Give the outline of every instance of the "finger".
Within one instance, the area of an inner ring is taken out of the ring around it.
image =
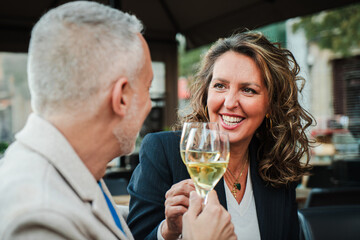
[[[179,195],[183,195],[189,197],[190,192],[195,190],[195,187],[191,179],[186,179],[188,180],[184,180],[176,184],[175,184],[166,192],[165,197],[166,198],[173,196]]]
[[[194,191],[193,190],[190,194],[189,207],[187,213],[190,217],[194,218],[200,214],[202,210],[202,203],[203,199]]]
[[[170,195],[177,195],[173,193],[177,192],[181,192],[181,190],[185,189],[189,186],[191,186],[191,179],[187,179],[185,180],[184,180],[173,185],[172,186],[167,192],[166,191],[165,197],[168,197]]]
[[[170,206],[176,206],[180,205],[186,207],[186,209],[189,205],[189,198],[183,195],[178,195],[176,196],[172,196],[166,199],[165,202],[165,207]]]
[[[235,232],[234,231],[234,227],[232,223],[228,223],[230,224],[227,224],[227,226],[225,230],[223,230],[223,233],[228,237],[224,238],[228,240],[231,239],[237,239],[236,236]]]
[[[192,179],[188,179],[184,180],[174,185],[176,187],[173,189],[180,191],[178,190],[182,190],[184,187],[189,188],[195,189],[195,187],[194,183]],[[189,193],[191,192],[186,191]]]
[[[181,216],[189,209],[182,206],[170,206],[172,207],[167,207],[165,210],[165,216],[168,218],[173,218]]]
[[[210,192],[209,193],[207,197],[207,204],[215,205],[219,205],[220,204],[218,198],[217,194],[215,190],[213,190]]]
[[[192,179],[191,178],[187,179],[186,179],[180,182],[183,182],[187,184],[193,185],[194,183]]]

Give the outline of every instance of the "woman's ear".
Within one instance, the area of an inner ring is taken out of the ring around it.
[[[112,91],[112,106],[114,113],[122,117],[125,116],[130,105],[131,93],[131,91],[128,80],[126,77],[120,77],[115,83],[114,87]]]

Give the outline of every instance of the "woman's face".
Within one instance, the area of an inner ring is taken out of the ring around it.
[[[210,121],[219,123],[220,130],[228,132],[231,144],[242,143],[249,143],[256,130],[262,122],[268,110],[269,101],[268,98],[268,92],[265,86],[261,72],[252,58],[232,51],[228,51],[222,55],[216,60],[213,71],[213,76],[209,86],[207,103]]]

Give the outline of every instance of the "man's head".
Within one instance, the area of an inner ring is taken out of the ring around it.
[[[120,76],[126,76],[130,82],[135,79],[140,69],[144,64],[143,49],[141,41],[138,35],[142,30],[142,25],[135,17],[103,5],[93,2],[81,2],[68,3],[54,9],[45,14],[34,27],[30,41],[28,71],[30,89],[32,97],[32,105],[34,112],[46,118],[53,115],[66,113],[76,115],[90,114],[96,110],[113,83]]]
[[[130,88],[133,96],[130,102],[126,103],[126,96],[120,95],[117,89],[122,89],[120,92],[124,91],[127,83],[121,79],[116,82],[115,84],[113,96],[113,109],[120,116],[122,116],[122,121],[114,128],[113,132],[120,144],[120,148],[121,154],[128,154],[133,151],[135,146],[134,144],[139,131],[146,117],[151,109],[151,103],[149,91],[152,82],[153,76],[150,53],[147,44],[142,36],[139,35],[144,53],[144,65],[140,68],[136,79]],[[121,96],[123,100],[117,98]]]
[[[30,41],[28,69],[29,84],[34,112],[53,123],[65,134],[81,127],[86,128],[85,132],[92,130],[95,124],[102,126],[90,136],[99,144],[105,144],[111,146],[120,142],[120,147],[113,147],[114,154],[127,154],[132,151],[136,137],[145,119],[151,108],[149,90],[153,76],[150,53],[147,44],[141,34],[142,25],[136,17],[94,2],[80,1],[65,4],[54,9],[45,14],[34,27]],[[67,134],[70,141],[80,136],[84,131],[79,134]]]

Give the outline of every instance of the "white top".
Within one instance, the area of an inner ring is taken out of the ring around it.
[[[253,190],[250,175],[250,167],[248,171],[245,194],[239,205],[236,200],[233,196],[225,181],[224,182],[227,206],[228,212],[230,213],[232,222],[235,228],[235,233],[239,239],[254,240],[261,240],[260,234],[257,217],[255,202],[253,194]]]

